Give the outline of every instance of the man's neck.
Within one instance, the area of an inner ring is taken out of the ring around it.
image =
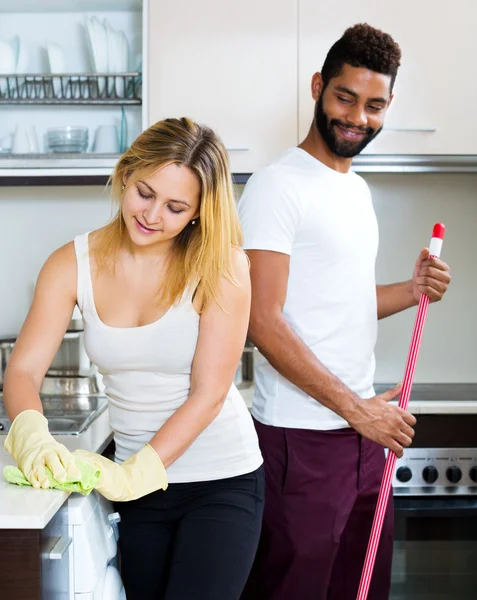
[[[298,147],[304,150],[326,166],[340,173],[347,173],[350,169],[352,162],[352,158],[345,158],[339,157],[332,153],[326,144],[315,126],[312,125],[308,134],[301,144]]]

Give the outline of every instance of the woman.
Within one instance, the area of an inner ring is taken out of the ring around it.
[[[254,558],[260,530],[264,489],[262,461],[251,418],[233,380],[246,337],[250,305],[249,263],[240,248],[241,238],[225,147],[211,130],[184,118],[161,121],[142,133],[117,163],[112,179],[113,194],[120,198],[120,211],[108,226],[81,236],[52,254],[40,273],[31,309],[22,329],[6,375],[4,395],[9,416],[14,420],[7,447],[33,485],[48,487],[44,466],[51,468],[56,479],[74,476],[74,457],[48,434],[39,396],[40,383],[53,358],[77,303],[83,315],[86,351],[103,376],[116,447],[116,463],[80,450],[79,456],[96,461],[102,470],[99,491],[111,499],[130,500],[114,505],[121,516],[120,541],[123,574],[128,600],[185,600],[231,600],[239,598]]]

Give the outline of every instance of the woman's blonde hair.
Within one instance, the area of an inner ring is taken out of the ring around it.
[[[227,153],[222,141],[210,128],[198,124],[187,118],[171,118],[156,123],[141,133],[117,163],[111,179],[113,197],[119,201],[120,208],[113,220],[100,232],[92,249],[98,268],[113,268],[125,239],[126,229],[122,214],[121,206],[124,184],[128,187],[138,181],[149,177],[158,170],[170,164],[182,165],[190,169],[198,178],[201,189],[199,217],[194,226],[190,222],[176,238],[169,254],[166,276],[159,292],[160,302],[168,306],[178,302],[187,288],[194,290],[199,284],[203,310],[212,299],[218,300],[220,280],[223,276],[233,282],[232,267],[233,249],[241,246],[242,236],[235,203]]]

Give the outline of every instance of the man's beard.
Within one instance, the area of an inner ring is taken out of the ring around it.
[[[315,120],[316,126],[321,136],[332,153],[341,158],[352,158],[360,153],[380,132],[382,128],[375,130],[369,127],[359,128],[355,127],[351,127],[347,124],[337,119],[333,119],[329,120],[323,109],[322,102],[322,97],[321,95],[317,103]],[[333,128],[337,125],[345,129],[358,130],[366,134],[364,138],[358,141],[354,142],[350,140],[346,140],[338,139]]]

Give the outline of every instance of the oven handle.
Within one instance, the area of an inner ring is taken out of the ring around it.
[[[408,517],[448,517],[452,516],[463,517],[477,517],[477,497],[472,496],[456,497],[449,498],[441,496],[429,497],[412,497],[394,496],[394,507],[395,513],[405,514]]]

